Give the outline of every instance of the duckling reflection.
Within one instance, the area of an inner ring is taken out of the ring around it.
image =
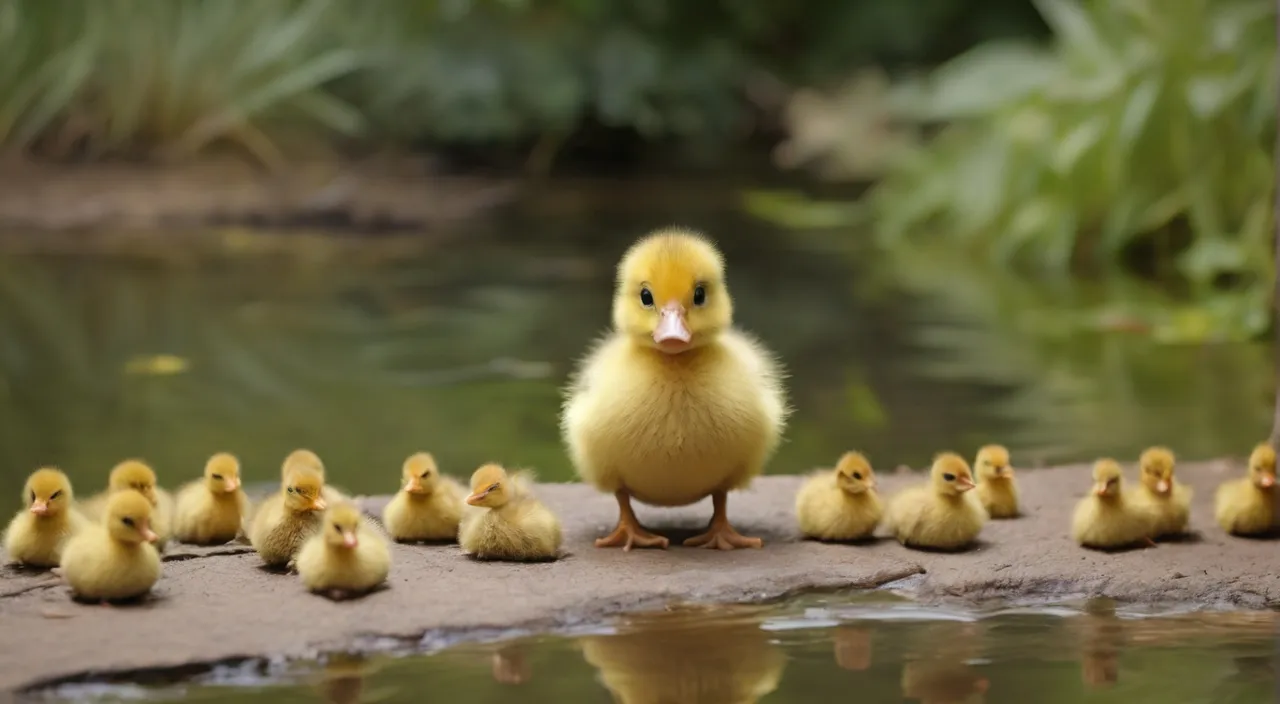
[[[1081,673],[1084,684],[1091,688],[1099,689],[1111,687],[1117,683],[1119,678],[1119,654],[1126,641],[1125,624],[1116,616],[1114,601],[1099,599],[1086,604],[1086,612],[1081,621]]]
[[[865,671],[871,666],[872,658],[872,632],[867,629],[848,626],[840,626],[833,632],[834,652],[836,663],[840,668],[851,671]]]
[[[946,623],[928,624],[920,630],[918,644],[912,651],[904,665],[901,680],[902,695],[905,699],[918,701],[922,704],[979,704],[985,701],[985,695],[989,687],[989,681],[967,663],[980,655],[983,626],[978,623]]]
[[[713,613],[683,610],[641,616],[629,620],[616,635],[587,637],[580,642],[585,660],[598,670],[600,679],[619,704],[749,704],[774,691],[780,682],[786,658],[754,619],[725,617],[723,610]]]
[[[315,688],[321,699],[332,704],[354,704],[375,701],[384,697],[371,695],[365,691],[366,677],[377,669],[369,659],[358,654],[336,653],[327,656]]]
[[[523,685],[531,679],[531,668],[523,648],[515,645],[501,648],[492,654],[492,672],[494,680],[501,684],[514,685]]]

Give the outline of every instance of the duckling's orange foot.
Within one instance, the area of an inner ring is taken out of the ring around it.
[[[624,551],[630,551],[633,547],[666,549],[669,545],[669,540],[665,537],[650,532],[634,521],[620,520],[616,529],[610,535],[595,540],[595,546],[599,548],[612,547],[622,547]]]
[[[740,548],[761,548],[763,544],[762,538],[747,537],[740,534],[727,522],[714,522],[708,531],[700,535],[692,537],[684,541],[683,545],[687,547],[701,547],[710,549],[729,550]]]

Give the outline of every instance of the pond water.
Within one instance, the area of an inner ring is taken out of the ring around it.
[[[1169,443],[1186,459],[1243,454],[1269,429],[1271,366],[1266,346],[1238,343],[1186,346],[1162,344],[1130,325],[1077,327],[1075,321],[1096,314],[1097,290],[1024,282],[1009,274],[917,253],[877,254],[866,245],[866,233],[845,230],[799,231],[768,225],[743,214],[737,196],[686,197],[667,202],[638,192],[626,198],[566,197],[519,211],[503,221],[429,237],[351,236],[223,230],[202,236],[167,234],[109,236],[94,248],[6,244],[0,266],[0,488],[15,498],[24,475],[40,464],[62,465],[83,490],[102,486],[107,468],[127,456],[146,457],[169,485],[196,476],[208,454],[226,449],[240,454],[248,481],[270,481],[288,450],[307,445],[325,457],[332,481],[360,494],[394,491],[402,458],[422,448],[435,453],[445,471],[464,476],[487,459],[534,467],[545,481],[573,477],[557,433],[559,388],[584,348],[608,323],[613,265],[631,239],[649,229],[676,221],[706,230],[723,243],[739,322],[771,344],[789,368],[794,420],[770,473],[789,473],[829,464],[843,450],[860,447],[881,467],[924,465],[936,450],[951,448],[969,454],[980,442],[1005,442],[1019,466],[1088,459],[1105,452],[1132,459],[1146,443]],[[1136,288],[1111,315],[1139,316],[1159,298]]]
[[[607,702],[685,704],[824,701],[965,703],[1159,702],[1163,704],[1229,704],[1277,700],[1277,613],[1155,613],[1119,610],[1104,601],[1025,610],[996,606],[977,611],[926,609],[878,594],[852,598],[811,598],[780,608],[752,607],[670,611],[629,617],[588,632],[465,644],[407,656],[333,654],[313,662],[228,664],[177,683],[157,676],[134,684],[70,683],[36,696],[54,701],[205,700],[248,702],[328,701],[337,703],[451,700],[461,702]]]

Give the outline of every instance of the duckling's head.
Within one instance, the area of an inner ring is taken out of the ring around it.
[[[1120,465],[1112,458],[1103,458],[1096,461],[1092,471],[1094,483],[1093,491],[1095,495],[1102,497],[1114,497],[1119,494],[1122,482],[1122,471]]]
[[[713,339],[732,324],[732,303],[725,283],[723,258],[715,246],[701,235],[682,229],[662,229],[641,239],[628,250],[619,263],[612,318],[616,329],[631,336],[637,344],[651,347],[670,354],[676,354],[699,346]]]
[[[71,503],[73,498],[71,485],[67,476],[56,468],[41,468],[31,474],[28,478],[24,487],[23,500],[29,511],[36,516],[49,517],[60,515]]]
[[[316,470],[305,468],[297,468],[289,470],[282,482],[285,495],[285,504],[292,511],[298,513],[312,511],[321,511],[326,509],[327,504],[322,495],[324,483],[323,477]]]
[[[358,546],[358,529],[362,518],[359,510],[351,504],[341,503],[329,509],[325,515],[325,526],[324,531],[326,542],[336,548],[351,549]]]
[[[103,519],[111,537],[119,542],[132,543],[155,542],[158,536],[151,528],[151,520],[153,511],[152,502],[136,490],[123,490],[112,494],[107,503]]]
[[[835,469],[838,486],[844,491],[853,494],[859,494],[875,488],[876,484],[872,467],[866,457],[858,452],[846,452],[839,460]]]
[[[1276,466],[1277,458],[1275,449],[1268,443],[1260,443],[1253,450],[1249,459],[1249,475],[1253,483],[1260,488],[1269,489],[1276,485]]]
[[[144,496],[155,506],[158,500],[156,490],[157,478],[154,470],[142,461],[132,459],[121,462],[113,468],[109,476],[108,489],[110,493],[131,489],[140,493]]]
[[[1171,491],[1175,459],[1173,452],[1164,447],[1150,447],[1141,454],[1139,462],[1141,481],[1147,488],[1159,494],[1167,494]]]
[[[510,481],[508,475],[504,468],[499,465],[491,463],[478,468],[472,476],[470,484],[471,493],[466,499],[466,504],[490,508],[499,508],[507,504],[511,500]]]
[[[282,464],[282,478],[288,474],[291,469],[308,469],[313,470],[318,473],[323,478],[325,474],[325,468],[321,460],[316,453],[307,449],[300,448],[290,453],[285,459]]]
[[[987,445],[979,449],[975,461],[975,468],[979,481],[985,481],[995,479],[1012,479],[1014,475],[1013,469],[1010,465],[1009,451],[1002,445]]]
[[[938,493],[947,496],[958,496],[975,487],[971,471],[967,462],[957,454],[949,452],[944,452],[935,457],[931,470],[931,480]]]
[[[209,458],[204,469],[204,481],[209,491],[214,494],[235,492],[240,487],[240,466],[237,458],[229,453],[218,453]]]
[[[432,454],[424,452],[420,452],[412,455],[405,461],[402,468],[403,490],[408,493],[426,495],[431,494],[434,490],[439,479],[439,470]]]

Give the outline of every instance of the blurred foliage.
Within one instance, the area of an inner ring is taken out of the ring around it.
[[[429,1],[372,3],[350,0],[3,0],[0,11],[0,146],[56,157],[151,156],[182,158],[213,144],[233,144],[269,164],[280,160],[282,139],[349,138],[362,143],[396,141],[511,143],[538,138],[560,140],[589,121],[636,131],[645,139],[733,140],[751,133],[752,102],[768,111],[774,84],[822,82],[861,62],[937,62],[982,38],[1040,31],[1040,24],[1021,0],[912,0],[889,4],[871,0],[681,2],[677,0]]]

